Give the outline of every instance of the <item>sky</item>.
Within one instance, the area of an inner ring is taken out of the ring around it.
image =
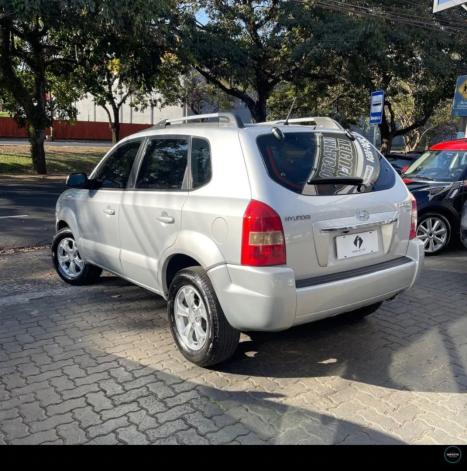
[[[202,24],[206,24],[208,20],[208,18],[205,10],[204,9],[200,9],[196,15],[197,20]]]

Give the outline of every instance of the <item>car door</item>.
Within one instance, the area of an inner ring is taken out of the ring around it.
[[[123,198],[119,222],[120,237],[122,246],[121,257],[124,273],[127,278],[156,292],[162,292],[158,275],[160,257],[164,250],[174,244],[181,225],[182,208],[187,197],[189,138],[185,136],[158,136],[148,138],[141,156],[139,168],[134,187],[127,190]]]
[[[80,250],[85,258],[90,262],[116,273],[121,273],[120,252],[120,243],[118,225],[118,221],[122,200],[131,172],[134,163],[143,139],[134,139],[123,143],[112,150],[90,176],[90,183],[94,189],[84,190],[80,194],[81,200],[76,203],[80,236],[79,243]]]
[[[460,232],[460,236],[462,244],[467,248],[467,152],[465,152],[464,157],[465,168],[463,176],[462,201],[462,205],[463,205],[461,213]]]

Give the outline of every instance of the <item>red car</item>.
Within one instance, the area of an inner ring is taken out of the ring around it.
[[[423,154],[403,172],[402,176],[417,201],[418,213],[418,224],[417,235],[425,243],[425,254],[430,255],[438,254],[454,241],[458,241],[461,233],[461,218],[464,205],[467,200],[467,139],[458,139],[458,140],[442,142],[433,146]]]

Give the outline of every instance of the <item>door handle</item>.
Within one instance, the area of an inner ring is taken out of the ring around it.
[[[168,216],[167,214],[163,214],[158,217],[157,216],[157,220],[163,223],[170,224],[174,223],[175,221],[174,217]]]
[[[115,215],[115,210],[113,209],[108,208],[103,210],[105,214],[110,215]]]

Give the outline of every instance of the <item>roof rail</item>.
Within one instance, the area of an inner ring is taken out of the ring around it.
[[[222,112],[220,113],[215,113],[195,115],[159,121],[153,128],[164,128],[168,126],[181,126],[191,124],[213,124],[231,126],[238,128],[243,128],[244,125],[241,119],[235,114],[226,112]]]
[[[345,130],[338,122],[331,118],[327,117],[305,117],[303,118],[295,118],[287,120],[287,124],[307,124],[312,125],[319,128],[323,128]],[[286,120],[284,119],[282,120],[270,121],[262,123],[256,123],[259,124],[284,124]]]

